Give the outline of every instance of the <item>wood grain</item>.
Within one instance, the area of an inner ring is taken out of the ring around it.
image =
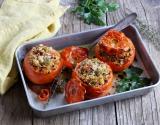
[[[23,88],[21,82],[19,82],[5,95],[0,97],[0,125],[107,125],[160,125],[160,90],[159,92],[160,86],[156,87],[155,90],[146,95],[125,100],[102,105],[78,111],[71,112],[53,116],[45,119],[39,118],[33,115],[33,111],[31,109],[28,105]],[[132,11],[137,12],[139,18],[144,22],[151,25],[154,29],[160,32],[160,0],[113,0],[118,2],[122,8],[117,11],[112,13],[107,13],[107,20],[109,24],[113,24],[117,22],[125,16],[126,8],[130,8]],[[66,34],[88,30],[93,28],[97,28],[97,26],[85,24],[74,16],[74,15],[68,12],[61,18],[62,25],[61,29],[58,34],[59,35]],[[144,42],[150,55],[154,61],[159,71],[160,71],[160,55],[159,57],[160,52],[152,45],[152,41],[148,41],[146,37],[144,37]],[[70,4],[73,6],[75,6],[78,0],[62,0]],[[0,0],[1,4],[2,0]]]
[[[31,125],[32,123],[32,111],[29,106],[27,102],[26,98],[21,82],[19,82],[10,90],[3,96],[0,97],[0,125]]]
[[[155,91],[150,92],[149,94],[141,97],[138,97],[122,101],[116,102],[116,107],[117,121],[118,125],[159,125],[159,118],[158,105],[159,101],[157,100],[156,99],[156,94],[158,90],[158,86],[155,90]],[[155,15],[158,14],[158,10],[157,12],[153,13],[154,9],[152,10],[150,6],[145,0],[141,1],[137,0],[122,0],[124,1],[119,1],[122,7],[121,6],[121,10],[117,11],[114,16],[112,14],[111,16],[113,17],[108,20],[112,23],[114,23],[124,16],[125,8],[130,8],[132,11],[137,12],[138,16],[141,20],[147,24],[159,26],[155,24],[159,21],[155,21],[157,20]],[[145,44],[149,53],[154,60],[158,64],[159,60],[160,61],[158,53],[152,44],[152,41],[149,41],[145,38],[144,37]]]

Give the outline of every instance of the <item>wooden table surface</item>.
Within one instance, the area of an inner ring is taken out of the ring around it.
[[[146,95],[124,100],[110,103],[90,108],[63,114],[53,116],[45,119],[39,118],[33,115],[33,111],[28,105],[24,91],[21,82],[19,82],[3,96],[0,97],[0,125],[160,125],[160,87],[156,87],[153,91]],[[151,25],[154,29],[160,32],[160,0],[117,0],[121,7],[118,11],[112,13],[108,13],[107,18],[109,24],[113,24],[117,22],[125,16],[126,7],[131,9],[132,11],[137,12],[138,16],[141,20],[147,24]],[[88,30],[97,27],[92,25],[87,25],[83,23],[84,22],[79,20],[74,16],[68,12],[61,18],[62,22],[62,27],[58,34],[59,35],[66,34]],[[160,72],[160,53],[152,44],[152,42],[144,38],[144,42],[147,49],[150,55],[156,64],[156,65]],[[76,0],[65,0],[72,5],[76,4]]]

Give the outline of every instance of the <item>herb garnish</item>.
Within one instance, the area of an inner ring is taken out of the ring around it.
[[[93,24],[101,26],[106,25],[106,22],[103,21],[103,19],[106,14],[106,12],[111,12],[117,10],[119,7],[119,5],[115,3],[108,3],[104,0],[79,0],[79,5],[71,11],[77,15],[77,17],[83,20],[84,20],[85,23],[89,24],[93,23]]]
[[[131,90],[146,86],[147,85],[149,85],[151,81],[150,79],[145,77],[141,77],[141,75],[143,72],[143,70],[141,68],[135,67],[132,66],[131,68],[127,69],[120,73],[118,74],[123,78],[119,80],[117,84],[117,90],[115,91],[120,92],[122,92]],[[125,77],[122,77],[123,76]]]

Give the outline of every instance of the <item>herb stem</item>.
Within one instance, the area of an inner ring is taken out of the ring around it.
[[[89,6],[91,0],[86,0],[85,6],[87,6],[85,7]]]

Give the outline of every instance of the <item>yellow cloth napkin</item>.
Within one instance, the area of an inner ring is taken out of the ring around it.
[[[47,38],[47,37],[52,36],[56,34],[60,27],[60,23],[59,19],[64,13],[68,7],[69,6],[63,6],[59,4],[59,0],[5,0],[2,5],[0,9],[0,62],[0,94],[4,94],[17,80],[17,76],[16,63],[14,57],[14,53],[17,47],[28,40],[32,40]]]

